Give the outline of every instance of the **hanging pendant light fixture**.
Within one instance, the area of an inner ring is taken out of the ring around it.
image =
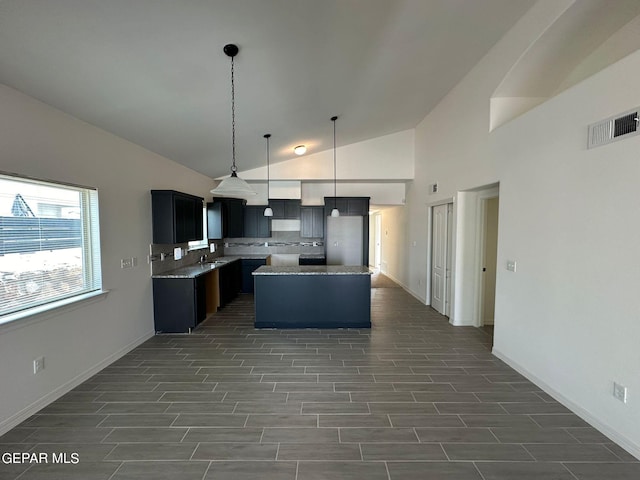
[[[234,57],[238,54],[239,50],[237,46],[233,44],[226,44],[223,49],[224,53],[231,58],[231,102],[232,124],[232,158],[231,175],[223,179],[218,186],[211,191],[212,194],[217,195],[242,198],[251,195],[256,195],[256,193],[246,182],[237,176],[237,169],[235,161],[235,93],[234,70]]]
[[[337,116],[334,116],[330,119],[333,123],[333,149],[334,171],[334,207],[331,212],[331,217],[339,217],[340,215],[339,211],[337,208],[337,201],[336,196],[337,198],[336,191],[337,191],[336,186],[337,181],[336,178],[336,124]]]
[[[269,200],[270,196],[269,194],[270,190],[269,186],[270,186],[269,163],[269,138],[272,136],[269,134],[265,134],[264,137],[266,140],[267,148],[266,152],[267,152],[266,158],[267,156],[267,206],[264,211],[264,217],[273,217],[273,211],[269,204]]]

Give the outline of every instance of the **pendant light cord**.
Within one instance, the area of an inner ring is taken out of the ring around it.
[[[234,174],[237,170],[235,162],[235,99],[235,93],[234,70],[234,58],[232,55],[231,60],[231,102],[232,124],[232,164],[231,170]]]
[[[336,208],[337,200],[337,189],[336,184],[337,180],[336,179],[337,175],[336,162],[336,121],[338,117],[334,115],[331,119],[333,123],[333,146],[334,174],[334,209]]]
[[[271,135],[269,134],[265,134],[264,137],[266,138],[267,142],[267,206],[269,203],[270,187],[269,185],[270,181],[269,164],[270,166],[269,145],[269,139]]]

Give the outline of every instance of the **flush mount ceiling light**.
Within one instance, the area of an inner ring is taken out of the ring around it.
[[[273,211],[269,204],[269,187],[270,183],[269,168],[269,138],[272,136],[269,134],[265,134],[264,137],[266,139],[266,143],[267,171],[267,206],[264,211],[263,215],[266,217],[273,217]]]
[[[237,169],[235,159],[235,93],[234,70],[234,57],[238,54],[239,50],[237,46],[233,44],[226,44],[223,49],[224,53],[231,58],[231,102],[232,124],[232,158],[231,175],[223,179],[218,186],[211,191],[212,194],[217,195],[242,198],[251,195],[256,195],[256,192],[243,180],[237,176]]]
[[[337,116],[334,116],[330,119],[333,123],[333,149],[334,171],[334,207],[331,212],[331,217],[339,217],[340,215],[339,211],[337,208],[336,192],[337,190],[336,186],[337,182],[336,177],[336,124]]]
[[[307,149],[305,145],[299,145],[294,148],[294,153],[297,155],[303,155],[306,153]]]

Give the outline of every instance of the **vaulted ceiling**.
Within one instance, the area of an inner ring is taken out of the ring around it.
[[[271,133],[272,162],[291,159],[293,146],[306,143],[311,154],[332,147],[331,115],[339,115],[339,146],[414,127],[534,3],[530,0],[0,0],[0,82],[23,92],[80,119],[212,177],[227,175],[231,161],[230,61],[221,50],[226,43],[236,43],[241,49],[235,61],[236,95],[237,164],[241,172],[264,164],[264,133]]]

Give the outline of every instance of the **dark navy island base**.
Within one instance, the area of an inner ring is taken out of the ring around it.
[[[254,271],[255,328],[371,328],[371,274],[368,268],[360,266],[299,266],[285,267],[263,266]]]

